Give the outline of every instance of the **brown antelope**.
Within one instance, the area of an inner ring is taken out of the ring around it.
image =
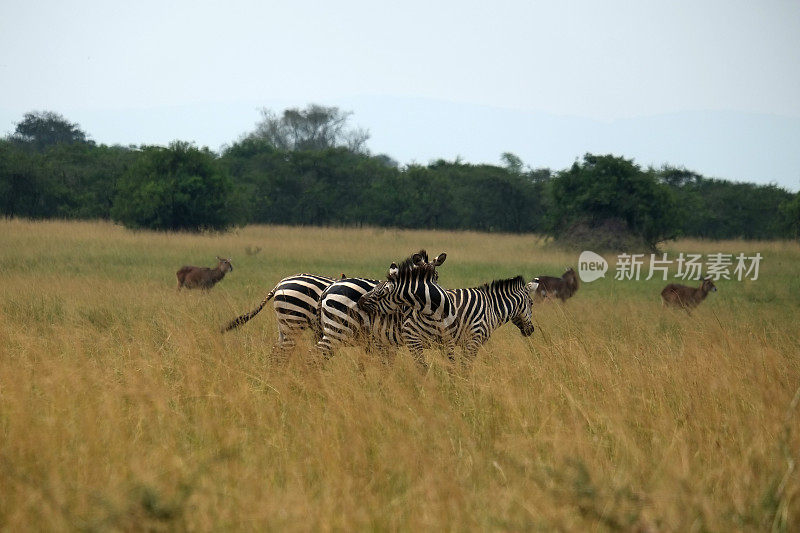
[[[704,278],[700,287],[696,288],[678,284],[669,284],[661,291],[662,305],[684,308],[687,312],[696,307],[706,298],[709,292],[716,292],[717,288],[711,280],[711,275]]]
[[[537,296],[541,299],[548,297],[555,298],[559,298],[563,301],[573,296],[579,287],[579,281],[574,269],[570,267],[565,272],[560,278],[549,276],[539,276],[533,280],[538,283],[536,290]]]
[[[201,267],[193,266],[184,266],[179,269],[176,274],[178,282],[177,291],[184,287],[188,289],[199,288],[205,290],[209,290],[224,277],[226,273],[233,270],[231,259],[225,259],[217,256],[218,264],[216,268]]]

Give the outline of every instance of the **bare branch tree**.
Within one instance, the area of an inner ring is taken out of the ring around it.
[[[256,126],[256,130],[246,137],[261,139],[278,149],[291,150],[320,150],[336,147],[343,147],[354,152],[367,153],[366,145],[369,135],[367,130],[360,128],[348,129],[348,121],[352,113],[342,111],[338,108],[312,104],[304,109],[292,108],[286,109],[280,117],[271,110],[262,108],[262,119]]]

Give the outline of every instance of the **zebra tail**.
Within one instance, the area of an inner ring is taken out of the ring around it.
[[[276,290],[272,289],[256,308],[251,311],[240,316],[231,321],[225,326],[221,330],[222,333],[232,330],[244,324],[259,313],[267,303],[275,294]]]

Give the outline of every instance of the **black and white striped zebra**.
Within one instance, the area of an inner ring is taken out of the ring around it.
[[[270,299],[274,299],[273,304],[276,315],[278,334],[277,348],[283,350],[289,349],[295,346],[297,334],[302,330],[311,329],[317,342],[322,336],[318,315],[318,305],[321,294],[337,279],[324,276],[309,274],[297,274],[283,279],[270,291],[255,309],[236,318],[222,328],[223,332],[239,327],[248,321],[260,312]]]
[[[390,307],[396,306],[409,308],[413,311],[403,323],[403,341],[415,358],[424,365],[423,349],[430,344],[430,339],[436,339],[444,348],[449,357],[453,356],[458,324],[456,310],[452,298],[445,289],[438,284],[438,274],[434,268],[445,262],[446,254],[442,253],[425,268],[415,268],[413,262],[406,261],[399,266],[393,263],[390,267],[387,282],[379,289],[389,301]]]
[[[524,336],[530,336],[534,331],[532,320],[532,311],[533,299],[538,284],[534,281],[526,284],[522,275],[514,278],[494,281],[478,287],[445,291],[454,306],[457,319],[452,334],[455,344],[462,347],[465,357],[472,360],[480,347],[497,328],[509,321],[515,324]],[[362,297],[358,305],[367,312],[380,313],[380,309],[393,308],[398,302],[396,296],[391,294],[392,288],[390,282],[380,285]],[[419,329],[416,337],[424,347],[441,344],[443,340],[441,334],[434,329],[418,327],[419,321],[413,312],[404,324],[405,331]],[[385,300],[392,302],[387,306]]]
[[[352,278],[337,281],[327,288],[320,297],[319,311],[320,323],[323,335],[316,347],[327,357],[337,345],[361,343],[384,351],[404,344],[403,331],[405,322],[414,310],[413,306],[400,307],[388,298],[383,298],[368,311],[359,307],[358,302],[363,296],[377,287],[388,283],[364,278]],[[393,263],[389,275],[402,268],[404,272],[417,271],[423,273],[420,279],[428,279],[435,284],[438,274],[435,269],[446,259],[446,254],[442,254],[429,263],[426,250],[421,250],[399,266]],[[420,314],[427,312],[421,309]]]
[[[322,337],[315,346],[327,358],[337,346],[359,344],[382,351],[387,351],[403,344],[402,337],[402,325],[410,310],[406,312],[396,307],[392,308],[388,306],[388,300],[384,299],[373,306],[373,310],[367,311],[357,306],[361,297],[382,283],[376,280],[361,278],[338,279],[321,294],[318,308],[319,322],[322,332]]]
[[[478,350],[497,328],[510,321],[519,329],[523,336],[533,335],[532,311],[533,299],[538,284],[534,281],[527,283],[521,275],[510,279],[499,280],[474,288],[461,289],[450,291],[458,316],[458,327],[456,335],[456,343],[462,347],[465,358],[473,359]]]

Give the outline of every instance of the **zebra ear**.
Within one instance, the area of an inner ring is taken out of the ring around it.
[[[412,261],[415,266],[419,266],[423,264],[425,260],[422,254],[418,253],[416,253],[412,255]]]
[[[431,264],[435,267],[437,267],[444,263],[446,259],[447,255],[445,252],[443,252],[433,260]]]
[[[393,262],[390,266],[390,267],[387,274],[387,278],[390,279],[394,279],[398,276],[399,272],[399,269],[397,265]]]

